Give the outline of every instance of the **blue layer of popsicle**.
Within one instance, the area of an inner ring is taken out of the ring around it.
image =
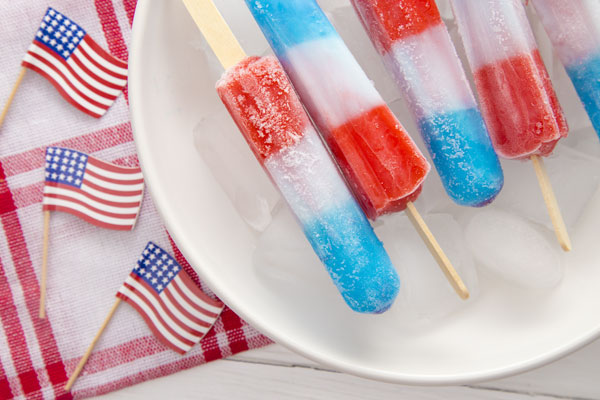
[[[304,42],[337,34],[330,22],[315,4],[314,1],[298,0],[245,0],[255,19],[263,31],[278,57],[283,57],[287,49]]]
[[[400,281],[390,260],[381,243],[373,233],[371,226],[355,201],[350,200],[346,205],[321,213],[313,221],[302,221],[303,230],[314,250],[324,264],[338,289],[349,306],[356,311],[366,313],[381,313],[385,311],[391,306],[399,291]],[[352,238],[362,239],[349,245],[348,241]]]
[[[600,137],[600,54],[598,54],[578,63],[570,65],[566,69],[582,102],[597,133]]]
[[[467,206],[482,206],[491,202],[502,189],[504,180],[500,163],[494,152],[490,138],[486,134],[486,129],[481,115],[477,108],[462,110],[457,110],[424,118],[418,121],[422,136],[448,194],[457,204]]]

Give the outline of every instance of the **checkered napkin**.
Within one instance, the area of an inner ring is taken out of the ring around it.
[[[138,313],[126,304],[120,306],[70,394],[64,393],[63,386],[100,326],[114,301],[115,294],[133,267],[141,251],[149,240],[170,251],[196,280],[195,275],[165,231],[149,195],[145,195],[138,224],[132,232],[119,232],[97,228],[70,214],[55,212],[51,215],[48,273],[47,320],[38,319],[39,282],[42,248],[42,202],[44,154],[47,145],[68,147],[92,154],[104,160],[127,166],[138,165],[129,119],[126,89],[102,119],[95,119],[74,108],[61,97],[46,79],[28,70],[0,132],[0,399],[17,398],[81,398],[100,394],[270,343],[227,308],[207,336],[185,356],[173,352],[156,340]],[[0,102],[4,102],[19,72],[21,61],[49,5],[64,12],[84,27],[94,40],[114,55],[126,61],[135,0],[56,0],[52,3],[22,0],[0,1],[0,51]]]

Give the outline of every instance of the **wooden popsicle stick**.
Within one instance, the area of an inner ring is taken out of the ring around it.
[[[223,67],[226,69],[236,64],[247,56],[229,27],[216,7],[211,0],[183,0],[184,5],[216,55]]]
[[[77,366],[70,378],[65,386],[65,389],[68,393],[75,382],[81,372],[92,352],[96,344],[100,338],[103,332],[112,318],[116,310],[121,302],[121,298],[117,298],[102,325],[83,356]]]
[[[40,291],[39,318],[44,319],[46,315],[45,312],[46,285],[47,267],[48,251],[49,235],[49,231],[50,211],[45,211],[44,214],[43,248],[42,263]]]
[[[6,103],[0,115],[0,127],[2,126],[3,122],[12,102],[17,91],[24,76],[26,72],[26,68],[22,67],[20,72],[15,83]]]
[[[570,238],[559,207],[542,158],[537,155],[532,155],[531,158],[545,203],[558,240],[563,250],[569,252],[572,248]]]
[[[469,298],[469,292],[464,283],[446,255],[431,232],[423,219],[412,202],[408,202],[407,205],[406,212],[410,220],[436,261],[449,282],[455,291],[461,299],[465,300]]]

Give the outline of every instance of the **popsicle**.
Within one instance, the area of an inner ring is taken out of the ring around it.
[[[598,135],[600,135],[600,1],[596,0],[534,0],[533,5],[545,29],[551,40],[557,54],[565,68],[585,108]]]
[[[468,291],[412,203],[420,193],[421,186],[430,168],[429,164],[400,123],[395,117],[331,24],[315,0],[244,0],[287,73],[309,114],[317,126],[344,175],[356,198],[369,218],[374,220],[381,215],[406,209],[408,216],[460,298],[468,298]]]
[[[404,95],[448,195],[459,205],[470,206],[482,206],[492,201],[503,187],[503,173],[497,156],[493,148],[485,125],[447,30],[434,0],[350,0],[369,36]]]
[[[311,122],[277,59],[273,57],[247,57],[212,3],[207,0],[184,0],[186,5],[216,53],[227,70],[216,85],[217,92],[259,162],[277,187],[295,215],[312,247],[326,268],[346,303],[355,311],[363,313],[382,313],[390,307],[397,295],[400,283],[398,276],[382,244],[375,235],[368,220],[346,185],[340,173]],[[213,29],[206,30],[207,20]]]
[[[571,246],[566,229],[544,167],[541,156],[547,156],[552,152],[559,139],[567,135],[568,127],[539,52],[526,16],[524,7],[520,0],[451,0],[453,9],[479,96],[483,116],[486,123],[494,146],[498,154],[509,159],[531,159],[558,239],[564,250],[569,251]]]

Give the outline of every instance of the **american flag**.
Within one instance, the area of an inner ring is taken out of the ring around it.
[[[104,228],[118,230],[129,230],[133,229],[139,213],[143,196],[144,182],[140,167],[123,167],[108,163],[78,151],[57,147],[48,147],[46,151],[45,174],[45,184],[43,196],[43,211],[64,211],[75,215],[91,223]]]
[[[39,73],[51,82],[67,101],[80,110],[96,118],[101,117],[113,103],[127,83],[127,64],[106,52],[87,34],[85,30],[64,15],[52,8],[48,8],[39,29],[22,62],[23,66]]]
[[[149,242],[139,259],[135,267],[119,290],[117,296],[131,305],[139,312],[158,339],[169,348],[181,354],[185,353],[209,331],[223,309],[224,305],[220,302],[212,299],[202,292],[172,256],[153,242]]]

